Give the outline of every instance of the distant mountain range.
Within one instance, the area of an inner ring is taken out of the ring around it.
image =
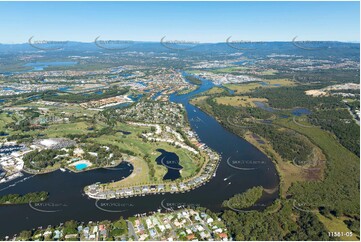
[[[187,53],[197,53],[202,52],[220,54],[230,54],[240,52],[247,56],[261,55],[262,56],[273,54],[312,56],[336,56],[350,56],[359,60],[360,43],[350,43],[333,41],[307,42],[298,41],[292,42],[269,42],[239,43],[234,42],[226,43],[212,43],[188,44],[182,44],[154,42],[149,42],[135,41],[127,45],[123,45],[118,49],[113,49],[120,46],[114,45],[101,44],[70,41],[60,45],[54,45],[48,48],[55,48],[46,51],[42,49],[43,45],[25,43],[21,44],[0,44],[0,53],[12,54],[37,53],[41,52],[44,53],[48,52],[53,54],[60,51],[75,55],[79,54],[83,55],[90,52],[96,52],[100,53],[105,52],[121,52],[126,51],[130,52],[134,51],[139,52],[154,52],[158,53],[165,52],[181,53],[187,55]],[[102,45],[106,48],[101,48]]]

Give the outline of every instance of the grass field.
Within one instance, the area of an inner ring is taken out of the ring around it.
[[[129,159],[125,159],[130,162],[131,162],[134,168],[132,174],[124,179],[107,184],[109,188],[113,188],[126,187],[143,184],[147,184],[150,180],[149,173],[149,169],[147,164],[142,159],[135,157],[130,157]]]
[[[277,70],[269,69],[264,71],[258,72],[256,73],[259,75],[274,75],[278,73],[278,71]]]
[[[222,93],[226,91],[224,88],[218,87],[212,87],[212,88],[205,92],[203,93],[209,95],[218,94]]]
[[[6,132],[5,126],[9,123],[13,121],[10,116],[9,118],[6,113],[0,113],[0,131],[2,131]]]
[[[263,86],[260,83],[256,82],[251,82],[253,83],[236,84],[225,84],[224,86],[236,92],[234,93],[237,94],[241,94],[246,93],[250,91],[255,89],[255,88]]]
[[[212,70],[210,72],[218,74],[219,73],[224,73],[226,74],[234,72],[242,72],[246,70],[249,70],[249,68],[244,66],[234,66],[236,67],[231,67],[223,68]]]
[[[90,132],[86,129],[90,127],[90,125],[88,123],[84,122],[78,122],[74,123],[58,124],[49,126],[44,132],[46,134],[50,137],[64,137],[64,135],[71,134],[83,134],[88,132]]]
[[[148,174],[149,169],[146,161],[142,158],[146,155],[149,155],[151,161],[155,169],[155,180],[161,182],[168,169],[161,165],[157,165],[155,160],[161,153],[155,150],[159,149],[163,149],[169,152],[175,152],[178,156],[182,167],[181,174],[183,178],[196,175],[196,169],[202,165],[199,162],[200,158],[194,156],[194,154],[184,149],[179,149],[168,143],[160,142],[144,142],[144,140],[138,137],[143,131],[150,131],[150,127],[135,126],[122,123],[118,123],[115,129],[132,132],[128,135],[124,135],[120,132],[112,135],[104,135],[90,140],[102,144],[112,144],[126,150],[133,151],[137,156],[136,162],[137,167],[147,167],[147,169],[142,169],[141,177],[133,180],[139,182],[139,179],[144,182],[151,182],[149,175],[144,175],[145,170]]]
[[[225,84],[226,87],[236,92],[234,93],[236,94],[241,94],[249,92],[255,89],[260,87],[265,88],[273,88],[279,86],[292,86],[296,84],[292,81],[287,79],[276,79],[272,80],[264,80],[262,81],[268,85],[262,85],[261,82],[256,82],[237,84]]]
[[[256,101],[263,102],[267,102],[267,99],[263,98],[253,98],[246,96],[234,96],[228,97],[230,96],[225,96],[223,97],[216,97],[215,100],[218,104],[235,106],[250,107],[255,107],[257,106],[253,103]]]

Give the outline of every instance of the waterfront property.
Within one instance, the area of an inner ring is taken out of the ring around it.
[[[157,183],[150,183],[146,185],[141,186],[137,185],[132,185],[122,188],[121,187],[97,184],[93,184],[84,188],[85,193],[91,198],[96,199],[101,199],[122,198],[136,196],[141,196],[153,194],[186,192],[194,189],[205,184],[207,182],[214,176],[221,158],[218,154],[204,144],[200,149],[207,155],[208,159],[208,163],[198,172],[196,176],[191,177],[178,184],[179,183],[175,181],[170,183],[164,183],[164,180]]]
[[[79,160],[81,161],[77,161],[69,165],[69,166],[76,167],[74,168],[78,171],[81,171],[93,165],[92,164],[92,163],[86,160]]]

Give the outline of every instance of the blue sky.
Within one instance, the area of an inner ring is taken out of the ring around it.
[[[360,9],[359,2],[0,2],[0,43],[25,43],[33,35],[35,40],[69,40],[91,42],[98,36],[105,40],[128,40],[159,41],[164,35],[170,40],[182,40],[206,42],[224,42],[228,36],[232,36],[232,40],[275,41],[290,41],[295,35],[300,40],[322,40],[359,41],[360,29]]]

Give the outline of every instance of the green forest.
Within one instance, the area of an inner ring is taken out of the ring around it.
[[[255,211],[244,213],[237,213],[227,209],[221,216],[234,239],[239,241],[262,240],[267,241],[271,240],[275,241],[282,240],[294,240],[303,241],[310,240],[308,241],[330,240],[326,229],[313,213],[299,213],[295,211],[290,203],[282,203],[282,208],[275,212],[271,212],[265,211],[261,212]]]
[[[39,202],[44,201],[49,198],[47,197],[49,196],[48,192],[42,191],[40,192],[36,192],[28,193],[24,195],[16,194],[9,194],[1,196],[0,197],[0,204],[4,205],[9,204],[22,204],[32,202]]]
[[[222,204],[223,207],[229,207],[237,209],[241,209],[250,207],[256,203],[261,197],[263,192],[263,187],[259,186],[258,187],[254,187],[249,189],[243,193],[239,194],[237,194],[228,200],[225,200]]]

